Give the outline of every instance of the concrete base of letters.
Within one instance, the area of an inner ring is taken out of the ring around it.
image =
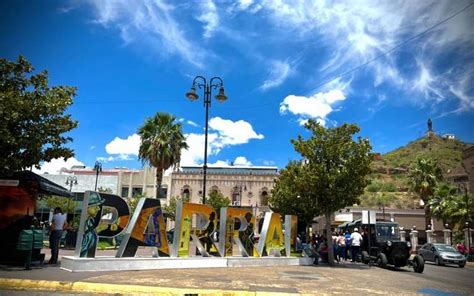
[[[96,271],[115,271],[138,270],[163,269],[198,268],[240,267],[259,266],[284,266],[307,265],[312,265],[314,259],[305,257],[260,257],[228,257],[224,258],[214,257],[199,257],[177,258],[162,257],[158,258],[141,257],[125,258],[106,257],[86,258],[80,258],[69,256],[64,256],[61,260],[61,269],[73,272]]]

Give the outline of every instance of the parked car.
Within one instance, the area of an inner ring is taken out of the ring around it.
[[[418,250],[418,254],[423,257],[425,261],[433,261],[436,265],[453,264],[457,265],[462,268],[466,265],[466,258],[454,248],[450,245],[446,244],[434,243],[426,243]]]

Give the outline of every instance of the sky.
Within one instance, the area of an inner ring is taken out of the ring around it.
[[[77,95],[72,106],[67,111],[80,125],[69,134],[74,140],[67,145],[75,151],[75,157],[43,163],[41,172],[55,173],[62,167],[81,165],[92,167],[97,160],[101,161],[104,169],[120,167],[138,169],[143,166],[138,157],[139,138],[137,131],[144,121],[158,112],[171,113],[182,126],[190,149],[182,152],[181,165],[203,165],[205,113],[202,88],[197,90],[199,100],[192,102],[185,97],[197,75],[222,78],[228,100],[221,104],[214,99],[218,90],[213,90],[209,116],[209,136],[208,161],[210,165],[244,165],[285,167],[288,162],[300,158],[289,141],[299,136],[310,137],[303,125],[311,117],[330,129],[345,123],[355,123],[362,129],[358,136],[369,138],[374,152],[386,153],[425,135],[428,117],[432,119],[434,131],[439,134],[451,133],[464,142],[474,143],[474,5],[468,1],[310,1],[257,0],[131,1],[122,0],[105,1],[10,1],[0,1],[0,57],[14,60],[20,55],[25,56],[38,71],[48,69],[50,85],[77,86]]]

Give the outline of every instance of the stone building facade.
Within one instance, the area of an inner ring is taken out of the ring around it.
[[[231,200],[231,205],[238,206],[254,207],[258,213],[268,210],[268,199],[274,186],[275,180],[278,176],[278,167],[250,166],[231,166],[227,167],[208,167],[206,187],[207,195],[214,190],[219,192]],[[149,167],[142,169],[129,169],[123,168],[105,169],[97,176],[95,170],[83,167],[74,167],[70,169],[63,169],[60,174],[44,174],[46,178],[77,193],[82,193],[88,190],[94,190],[97,177],[97,188],[107,189],[113,193],[125,198],[130,198],[138,194],[148,197],[156,197],[156,169]],[[173,172],[167,176],[163,176],[161,191],[163,197],[161,201],[162,205],[167,204],[172,196],[189,196],[191,202],[200,203],[202,198],[202,187],[203,181],[202,166],[187,166]],[[69,176],[77,177],[77,184],[70,186],[65,184]]]
[[[264,211],[268,210],[268,200],[275,183],[278,173],[277,167],[251,166],[230,166],[228,167],[208,167],[207,172],[206,191],[207,195],[213,191],[219,192],[230,199],[231,205],[235,206],[254,207],[257,215]],[[199,203],[202,201],[203,179],[203,170],[201,166],[186,166],[171,174],[169,198],[178,196],[183,197],[188,196],[193,203]]]

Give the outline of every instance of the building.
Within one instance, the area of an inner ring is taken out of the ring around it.
[[[255,166],[230,166],[226,167],[209,167],[207,170],[206,195],[213,191],[219,192],[230,199],[231,205],[236,206],[255,207],[258,214],[269,209],[268,204],[268,199],[274,186],[278,173],[277,167]],[[186,166],[171,174],[169,198],[177,196],[182,197],[189,197],[191,202],[196,203],[202,202],[203,179],[203,170],[201,166]]]
[[[463,151],[462,160],[461,164],[457,167],[449,171],[446,177],[447,180],[455,186],[456,186],[462,191],[466,190],[465,194],[466,193],[472,193],[474,188],[474,146],[471,146]]]
[[[96,181],[98,189],[106,190],[125,198],[131,198],[137,195],[156,197],[156,168],[134,169],[119,168],[102,170],[97,176],[96,170],[82,166],[76,166],[69,169],[62,169],[60,174],[46,174],[42,176],[57,184],[65,186],[72,192],[80,193],[90,190],[94,190]],[[213,191],[219,192],[230,199],[233,206],[249,206],[258,208],[259,213],[268,209],[268,199],[274,186],[275,180],[278,176],[278,167],[252,166],[229,166],[227,167],[211,167],[207,169],[207,195]],[[166,204],[171,198],[177,196],[181,197],[188,196],[191,202],[200,203],[202,198],[203,176],[201,166],[186,166],[163,177],[161,188],[162,204]],[[76,176],[77,182],[72,183],[67,181],[72,176]]]
[[[455,135],[453,134],[444,134],[443,133],[442,138],[446,139],[453,140],[455,139]]]

